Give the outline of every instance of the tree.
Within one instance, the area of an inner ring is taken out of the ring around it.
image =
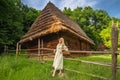
[[[18,3],[20,0],[10,0],[12,1],[8,0],[0,0],[0,14],[1,12],[0,17],[0,49],[3,50],[3,48],[5,45],[9,46],[15,43],[13,42],[19,38],[22,33],[22,28],[23,28],[21,23],[22,19],[22,17],[20,15],[21,11],[19,10]]]
[[[2,52],[4,47],[5,46],[9,46],[9,49],[15,49],[16,45],[16,44],[24,33],[26,33],[28,29],[31,25],[35,19],[38,15],[39,11],[36,10],[32,8],[30,8],[25,5],[21,3],[21,0],[0,0],[0,14],[1,12],[0,17],[0,52]]]
[[[100,34],[101,37],[103,41],[107,48],[111,48],[112,47],[111,44],[111,34],[112,22],[110,20],[109,25],[109,26],[101,31]],[[119,36],[118,43],[118,47],[120,47],[120,30],[119,32]],[[120,19],[114,18],[112,19],[115,21],[120,21]],[[120,27],[119,26],[119,28],[120,28]]]
[[[29,7],[25,6],[23,8],[23,22],[24,30],[23,28],[24,33],[26,33],[36,18],[36,17],[40,15],[40,11],[36,10],[32,8],[27,8]]]
[[[63,13],[70,17],[71,19],[72,13],[72,12],[70,8],[65,7],[63,11]]]
[[[93,21],[93,25],[94,25],[96,30],[99,32],[103,29],[107,27],[110,20],[111,20],[110,17],[106,11],[102,10],[95,10],[94,12]]]

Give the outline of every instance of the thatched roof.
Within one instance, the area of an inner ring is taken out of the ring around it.
[[[51,33],[55,33],[62,30],[66,30],[70,32],[75,35],[81,39],[82,39],[90,43],[90,44],[94,44],[94,43],[85,33],[79,26],[78,24],[68,17],[61,12],[55,5],[50,2],[46,5],[46,6],[42,11],[41,13],[32,25],[28,32],[23,36],[19,42],[19,43],[23,43],[34,39],[40,37]]]

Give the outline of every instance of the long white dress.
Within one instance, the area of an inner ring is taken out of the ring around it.
[[[64,50],[68,51],[68,48],[65,46],[60,45],[62,44],[58,44],[56,48],[56,51],[54,59],[53,64],[54,69],[58,70],[62,70],[63,68],[63,57],[62,50]]]

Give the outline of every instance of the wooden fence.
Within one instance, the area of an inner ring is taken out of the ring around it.
[[[70,51],[70,53],[79,53],[77,54],[85,53],[100,54],[100,53],[111,54],[112,56],[112,60],[111,64],[108,64],[96,62],[81,60],[77,60],[68,58],[64,58],[64,59],[74,61],[87,63],[92,64],[104,66],[107,66],[112,67],[111,74],[112,72],[112,80],[116,80],[116,73],[117,69],[120,69],[120,65],[118,64],[117,63],[117,55],[119,55],[120,53],[120,51],[116,50],[118,49],[118,26],[114,26],[113,24],[111,31],[111,39],[112,37],[111,42],[112,46],[112,50],[108,51]],[[45,51],[43,50],[48,51],[46,50],[51,51],[55,50],[53,49],[43,48],[42,46],[40,49],[40,40],[38,40],[38,44],[39,42],[38,47],[37,49],[26,49],[29,50],[38,50],[38,53],[37,54],[33,54],[33,55],[40,56],[49,55],[47,54],[41,54],[41,51]],[[22,55],[20,53],[21,50],[19,45],[17,42],[16,52],[16,56],[18,55]],[[67,70],[75,72],[80,73],[80,72],[74,70],[66,69]],[[96,76],[102,79],[107,79],[105,78],[100,76]],[[87,74],[90,76],[94,76],[96,75],[91,75]],[[26,55],[25,53],[24,55]]]
[[[77,62],[81,62],[91,64],[103,66],[110,67],[112,67],[112,71],[111,69],[112,75],[112,80],[116,80],[116,70],[119,69],[120,69],[120,64],[114,63],[113,64],[114,60],[113,62],[114,59],[112,57],[112,62],[113,63],[109,64],[98,62],[90,61],[82,60],[78,60],[71,58],[65,58],[63,59]],[[68,52],[72,53],[81,54],[82,53],[87,54],[85,53],[99,54],[111,54],[113,57],[113,54],[118,55],[119,55],[120,51],[119,50],[113,51],[114,50],[102,51],[75,51],[71,50]],[[37,49],[39,48],[35,49],[28,49],[27,50],[35,50],[40,50],[40,54],[36,53],[38,54],[29,54],[30,57],[31,56],[37,56],[43,58],[40,60],[40,58],[38,59],[41,61],[42,61],[44,56],[50,56],[55,54],[41,54],[41,51],[54,51],[54,49],[44,48]],[[92,74],[85,73],[70,69],[66,68],[65,69],[65,70],[74,72],[87,75],[92,77],[96,77],[104,80],[107,80],[107,78],[105,78],[105,77]],[[20,55],[21,56],[27,56],[28,54],[20,54],[21,50],[17,50],[19,51],[18,52],[16,55],[16,56]],[[26,49],[21,49],[25,51]],[[13,51],[15,51],[14,49]],[[117,57],[116,58],[117,60]]]

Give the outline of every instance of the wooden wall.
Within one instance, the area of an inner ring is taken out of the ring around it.
[[[56,33],[47,35],[48,36],[41,37],[41,40],[43,40],[43,48],[48,48],[55,49],[58,43],[59,38],[62,37],[64,38],[66,46],[67,46],[69,50],[90,50],[90,44],[83,40],[81,40],[75,36],[69,33],[61,32],[60,33]],[[38,39],[36,39],[32,41],[27,43],[28,45],[28,47],[26,48],[31,49],[37,48],[36,49],[38,48]],[[39,51],[37,50],[29,50],[28,52],[29,54],[32,53],[36,53]],[[49,51],[44,51],[43,53],[45,54],[46,53],[54,53]],[[81,55],[76,55],[79,56]]]
[[[63,33],[63,36],[62,36],[65,40],[65,44],[68,46],[69,50],[78,50],[85,51],[90,50],[90,44],[87,42],[77,37],[72,34],[68,33]],[[82,56],[91,55],[91,53],[85,54],[87,53],[83,54],[85,53],[80,54],[72,53],[71,56],[73,57],[77,57]],[[65,34],[67,35],[64,35]]]
[[[40,48],[42,48],[42,44],[41,46],[43,40],[43,48],[48,48],[55,49],[58,43],[59,38],[57,33],[55,34],[50,34],[46,36],[40,38]],[[37,49],[38,47],[38,39],[36,39],[27,43],[27,49]],[[27,50],[28,52],[28,54],[34,54],[38,53],[38,50]],[[42,51],[42,53],[52,53],[54,52],[48,51]]]
[[[42,37],[44,45],[44,46],[42,47],[47,48],[55,49],[58,43],[59,38],[58,35],[59,34],[51,34],[44,37]]]
[[[28,50],[31,49],[37,49],[38,47],[38,40],[36,39],[31,41],[30,40],[27,44],[26,42],[27,48],[27,52],[30,54],[37,54],[38,52],[38,50]]]
[[[64,35],[63,38],[64,36],[65,43],[68,48],[70,49],[68,50],[80,50],[80,44],[79,46],[80,43],[78,39],[71,36]]]
[[[90,44],[87,42],[77,37],[72,34],[68,33],[63,33],[62,35],[64,36],[62,36],[65,40],[65,44],[67,45],[70,50],[90,50]],[[65,34],[67,35],[64,35]]]

